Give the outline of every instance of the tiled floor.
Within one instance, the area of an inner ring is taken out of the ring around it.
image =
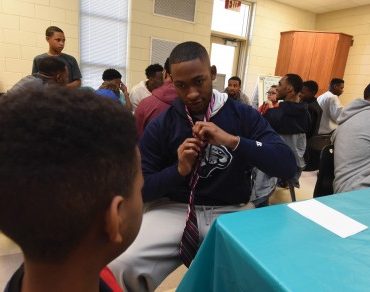
[[[3,291],[7,281],[11,275],[13,273],[23,260],[22,255],[18,247],[1,233],[0,234],[0,291]],[[297,200],[302,200],[312,198],[313,191],[316,180],[316,172],[303,172],[300,181],[301,189],[295,189]],[[186,271],[185,266],[181,266],[176,270],[156,289],[156,292],[170,291],[174,291]],[[278,188],[270,199],[270,204],[277,204],[291,202],[290,194],[288,189],[282,189]]]

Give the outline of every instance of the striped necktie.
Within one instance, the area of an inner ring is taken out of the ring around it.
[[[207,145],[205,144],[202,148],[197,160],[194,166],[192,171],[191,176],[189,187],[190,187],[190,192],[188,208],[186,224],[184,230],[180,244],[179,253],[182,260],[185,265],[189,267],[192,261],[196,254],[199,247],[200,240],[194,201],[194,192],[199,179],[199,175],[198,173],[205,149]],[[206,113],[203,120],[207,122],[209,121],[211,116],[212,110],[214,103],[214,96],[213,94]],[[186,114],[190,124],[193,128],[194,123],[188,111],[187,107],[185,107]]]

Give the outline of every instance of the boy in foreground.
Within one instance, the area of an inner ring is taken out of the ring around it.
[[[99,274],[106,264],[123,252],[134,240],[140,228],[142,217],[142,200],[141,195],[142,179],[139,150],[136,146],[136,136],[135,123],[132,115],[121,106],[108,99],[104,99],[87,90],[73,91],[63,88],[48,87],[37,91],[28,90],[5,96],[0,101],[0,198],[0,230],[18,244],[24,253],[24,264],[15,272],[4,291],[40,292],[47,291],[112,291],[103,280],[99,279]]]
[[[67,87],[72,88],[77,88],[81,86],[81,73],[78,64],[76,60],[73,56],[63,53],[62,52],[64,48],[66,39],[63,30],[55,26],[51,26],[46,29],[45,36],[46,34],[46,40],[49,45],[49,49],[47,53],[42,54],[35,57],[33,61],[32,74],[39,72],[39,66],[41,59],[42,59],[48,56],[53,56],[64,62],[67,67],[68,73],[68,80]]]

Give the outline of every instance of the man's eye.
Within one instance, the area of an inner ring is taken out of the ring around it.
[[[195,81],[196,85],[202,85],[204,81],[203,79],[199,79]]]
[[[176,83],[175,86],[180,89],[184,89],[185,87],[185,85],[180,83]]]

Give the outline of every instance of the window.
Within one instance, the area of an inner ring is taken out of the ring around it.
[[[214,0],[212,20],[212,25],[211,27],[212,31],[235,35],[241,37],[246,37],[247,33],[248,24],[249,16],[251,9],[251,4],[242,3],[240,8],[240,12],[233,11],[231,10],[225,9],[225,0]]]
[[[108,0],[104,1],[96,0],[81,0],[80,15],[80,60],[83,86],[89,86],[95,89],[102,83],[101,77],[104,70],[110,68],[117,69],[122,75],[124,81],[126,76],[127,48],[128,0]]]

